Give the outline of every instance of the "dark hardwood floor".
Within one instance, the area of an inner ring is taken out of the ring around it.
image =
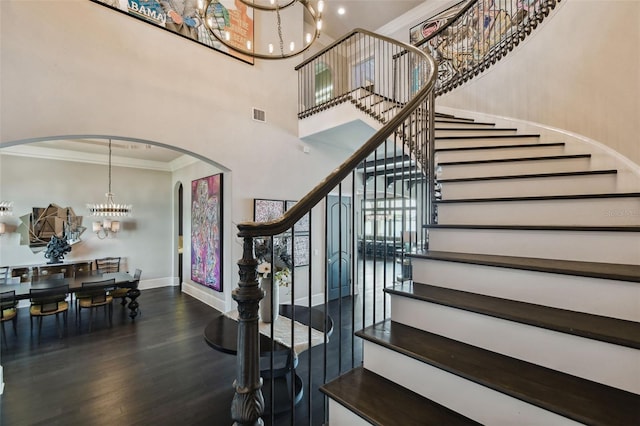
[[[52,425],[232,425],[230,411],[236,368],[236,357],[213,350],[203,340],[203,330],[216,310],[173,287],[143,290],[140,299],[141,314],[133,323],[129,318],[127,309],[114,303],[113,327],[99,310],[94,318],[93,331],[88,330],[88,315],[84,311],[81,328],[75,323],[75,310],[70,309],[66,335],[59,339],[54,318],[45,318],[40,339],[36,327],[31,337],[28,308],[21,308],[19,313],[18,336],[14,336],[10,324],[6,324],[7,344],[2,345],[0,363],[4,369],[5,392],[0,398],[0,426]],[[325,396],[318,389],[322,383],[361,363],[361,341],[353,339],[351,320],[351,296],[330,303],[328,308],[334,322],[334,329],[327,345],[320,345],[302,353],[296,370],[304,383],[304,396],[293,412],[264,416],[265,425],[324,425]]]
[[[133,323],[119,304],[114,305],[113,327],[109,327],[101,312],[94,318],[93,330],[88,332],[88,315],[84,311],[81,331],[76,327],[74,310],[69,311],[68,332],[62,339],[58,338],[54,318],[45,318],[40,342],[35,329],[31,338],[28,308],[19,309],[18,337],[13,335],[10,324],[6,324],[7,344],[2,346],[0,362],[4,369],[5,390],[0,400],[0,422],[2,426],[55,425],[231,425],[230,404],[233,393],[232,385],[235,375],[235,356],[212,351],[203,341],[203,329],[215,310],[174,288],[144,290],[139,300],[142,313]]]

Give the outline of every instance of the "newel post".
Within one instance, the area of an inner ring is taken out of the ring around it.
[[[262,415],[264,411],[264,401],[261,389],[262,385],[259,364],[259,339],[258,316],[259,302],[264,296],[264,291],[260,289],[257,277],[257,261],[254,256],[253,238],[245,236],[243,247],[243,257],[238,261],[240,278],[239,287],[233,290],[232,296],[238,305],[238,332],[236,372],[236,379],[234,383],[235,391],[230,412],[236,426],[250,426],[263,425]]]

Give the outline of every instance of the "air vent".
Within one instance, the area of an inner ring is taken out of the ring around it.
[[[261,122],[266,122],[266,115],[265,111],[255,108],[252,109],[253,115],[253,120]]]

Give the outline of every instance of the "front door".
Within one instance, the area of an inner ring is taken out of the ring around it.
[[[334,196],[327,196],[328,210],[327,224],[328,228],[327,255],[328,263],[327,269],[328,285],[328,299],[332,300],[350,295],[351,279],[351,267],[350,262],[351,242],[351,198]]]

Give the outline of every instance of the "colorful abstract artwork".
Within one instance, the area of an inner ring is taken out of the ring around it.
[[[195,282],[211,288],[217,291],[222,291],[222,174],[218,174],[192,181],[191,200],[191,280]]]
[[[254,64],[253,58],[234,51],[225,46],[212,35],[205,26],[201,17],[197,12],[198,0],[92,0],[93,2],[101,4],[177,34],[237,58],[247,63]],[[230,35],[229,45],[245,46],[249,43],[253,43],[254,31],[253,9],[248,7],[241,2],[233,0],[217,0],[211,2],[207,11],[207,16],[214,17],[217,25]]]

